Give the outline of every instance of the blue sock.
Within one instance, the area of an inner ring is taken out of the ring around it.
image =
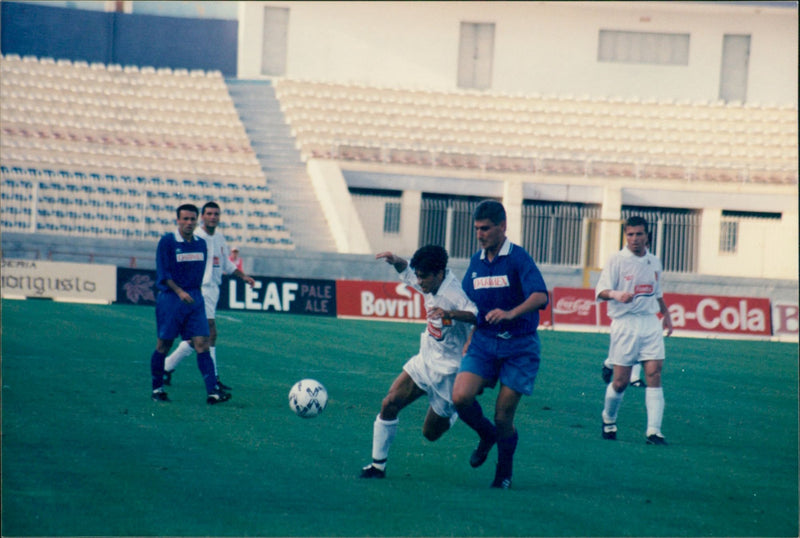
[[[162,387],[164,383],[164,374],[166,353],[161,353],[156,350],[151,356],[151,366],[152,388],[154,390]]]
[[[482,409],[477,400],[473,400],[473,402],[469,407],[462,409],[458,409],[458,415],[465,423],[478,433],[477,434],[483,439],[496,437],[496,430],[494,424],[483,415]]]
[[[213,361],[209,351],[205,351],[205,352],[197,354],[197,363],[207,389],[207,393],[212,393],[216,387],[216,379]]]
[[[518,434],[516,430],[511,436],[497,441],[498,453],[498,458],[497,475],[504,477],[512,477],[513,458],[518,442]]]

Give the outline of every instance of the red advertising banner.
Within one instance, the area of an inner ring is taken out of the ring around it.
[[[595,302],[594,293],[594,289],[576,288],[565,288],[555,287],[552,291],[551,299],[552,311],[552,321],[554,326],[561,324],[584,325],[596,326],[598,322],[597,306]]]
[[[691,331],[744,336],[771,336],[773,332],[773,307],[768,299],[665,293],[664,298],[669,308],[674,328],[679,331]],[[422,294],[400,282],[356,281],[345,280],[336,282],[336,307],[338,316],[411,321],[425,321],[424,301]],[[595,301],[593,289],[556,287],[552,290],[548,307],[540,313],[540,326],[577,325],[591,327],[608,327],[611,321],[607,314],[607,301]],[[775,304],[775,334],[794,335],[798,334],[798,304]]]
[[[772,318],[773,334],[777,336],[798,336],[800,323],[800,308],[798,303],[789,303],[777,302],[772,304]]]
[[[360,317],[379,319],[425,321],[426,315],[423,295],[414,289],[400,282],[358,281],[353,280],[338,280],[336,284],[337,316]]]
[[[675,329],[730,334],[760,336],[771,336],[772,330],[770,300],[765,298],[753,298],[679,294],[665,293],[664,298],[668,306]]]
[[[551,328],[553,325],[553,295],[550,291],[548,294],[549,300],[547,306],[543,309],[539,311],[539,327],[546,328]]]
[[[727,334],[759,336],[772,336],[772,311],[769,299],[665,293],[664,298],[669,308],[674,328],[678,330],[708,332]],[[611,321],[607,313],[607,301],[594,302],[594,290],[575,288],[554,288],[553,294],[554,299],[553,316],[554,325],[566,324],[610,326]],[[781,317],[779,321],[786,334],[797,334],[798,318],[797,305],[788,304],[777,307],[776,312],[780,312]]]

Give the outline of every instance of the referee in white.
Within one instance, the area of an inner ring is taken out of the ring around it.
[[[672,334],[673,326],[668,308],[663,298],[661,287],[662,265],[658,258],[648,251],[648,223],[643,217],[631,216],[624,224],[626,246],[612,256],[601,273],[596,289],[596,299],[609,301],[607,314],[612,319],[608,360],[613,366],[613,377],[606,389],[602,421],[602,435],[604,439],[615,440],[617,431],[616,421],[625,390],[629,383],[632,366],[642,363],[646,379],[646,395],[647,427],[645,435],[648,444],[667,445],[661,430],[665,402],[662,388],[661,375],[665,354],[663,329],[668,336]],[[660,312],[664,318],[661,323],[655,315]]]

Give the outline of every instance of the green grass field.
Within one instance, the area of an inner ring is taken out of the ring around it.
[[[153,308],[130,306],[94,306],[35,301],[2,301],[2,536],[798,536],[798,357],[796,344],[668,338],[664,381],[667,404],[664,425],[668,448],[645,445],[644,389],[629,389],[620,412],[618,442],[602,441],[598,424],[604,389],[599,373],[609,337],[602,334],[543,332],[543,362],[533,396],[523,399],[517,418],[520,440],[515,463],[514,490],[489,490],[496,450],[486,465],[476,470],[467,463],[478,438],[461,422],[436,443],[425,441],[420,431],[426,405],[421,401],[404,410],[384,481],[356,479],[358,470],[370,460],[372,424],[386,389],[417,346],[421,325],[247,313],[223,314],[218,321],[220,336],[218,355],[222,379],[235,388],[230,403],[208,407],[195,361],[187,360],[174,374],[170,405],[149,400],[149,358],[156,340]],[[322,416],[306,420],[294,416],[287,405],[287,391],[296,380],[310,376],[324,382],[331,396]],[[494,391],[480,397],[485,410],[493,410]]]

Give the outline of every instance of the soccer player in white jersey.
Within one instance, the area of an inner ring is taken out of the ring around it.
[[[667,331],[667,336],[672,334],[673,326],[668,308],[664,300],[661,287],[662,265],[658,258],[648,251],[648,223],[643,217],[633,216],[626,220],[624,227],[626,246],[611,257],[602,272],[596,288],[596,299],[608,302],[608,315],[612,319],[608,360],[613,366],[613,378],[607,386],[602,414],[602,435],[604,439],[616,440],[617,428],[616,423],[624,392],[630,381],[632,366],[642,362],[646,380],[645,399],[647,415],[647,427],[645,435],[648,444],[667,445],[661,430],[664,408],[664,399],[661,376],[665,353],[663,329]],[[659,322],[657,315],[660,311],[664,321]]]
[[[440,246],[428,245],[419,249],[409,262],[389,252],[376,254],[376,259],[384,259],[397,270],[402,281],[422,292],[427,316],[427,328],[421,333],[419,353],[407,361],[382,402],[381,410],[373,425],[372,463],[362,469],[360,478],[384,478],[389,449],[396,434],[400,410],[427,393],[429,405],[423,427],[423,434],[429,441],[435,441],[450,428],[457,418],[452,400],[452,388],[468,336],[476,319],[477,308],[466,296],[459,281],[447,267],[448,253]]]
[[[202,208],[201,213],[202,227],[195,231],[195,235],[205,240],[208,247],[208,258],[201,288],[205,304],[205,310],[210,332],[209,343],[218,388],[224,390],[232,389],[220,381],[218,373],[216,353],[217,327],[216,329],[215,315],[223,273],[232,274],[252,287],[255,283],[254,279],[243,272],[229,259],[230,254],[225,237],[222,233],[215,233],[220,221],[221,213],[220,206],[215,202],[209,201]],[[184,340],[165,360],[165,384],[170,386],[172,374],[180,362],[194,351],[190,341]]]

